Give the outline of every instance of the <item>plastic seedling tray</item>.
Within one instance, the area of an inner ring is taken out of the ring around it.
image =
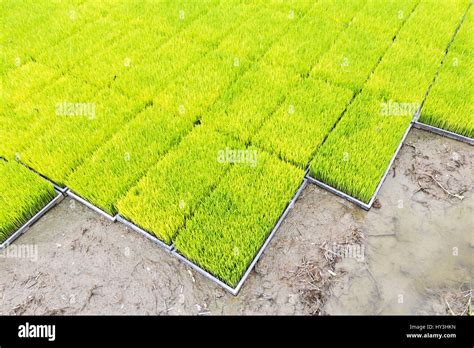
[[[171,252],[173,248],[173,245],[169,245],[165,243],[157,238],[151,233],[145,230],[134,224],[120,215],[118,214],[116,217],[116,222],[120,222],[135,231],[142,235],[153,242],[166,250],[166,251]]]
[[[115,222],[118,214],[114,216],[111,215],[99,208],[94,205],[85,199],[81,197],[69,189],[66,191],[66,195],[91,209],[113,222]]]
[[[207,278],[235,296],[238,294],[250,273],[268,245],[278,229],[281,225],[291,209],[293,208],[296,201],[307,184],[307,179],[304,178],[299,188],[291,200],[287,205],[285,209],[274,226],[271,232],[266,239],[264,243],[260,248],[237,285],[235,289],[214,276],[210,273],[188,259],[182,255],[175,249],[170,252],[180,260]]]
[[[9,246],[12,242],[18,238],[23,234],[39,219],[47,212],[56,205],[64,198],[64,194],[60,191],[56,190],[57,195],[50,202],[31,218],[0,245],[0,250],[4,249]]]
[[[368,203],[366,203],[337,189],[319,180],[314,178],[307,174],[306,178],[309,182],[317,185],[336,195],[337,195],[355,204],[363,209],[367,211],[371,208],[381,187],[387,176],[392,166],[410,131],[413,126],[414,122],[412,121],[407,128],[404,133],[402,138],[389,163],[381,179],[378,184],[374,193]]]
[[[472,138],[465,136],[449,131],[417,121],[414,123],[414,127],[420,129],[434,133],[443,136],[472,145],[474,145],[474,138]]]

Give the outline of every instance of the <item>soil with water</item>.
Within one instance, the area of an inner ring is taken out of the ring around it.
[[[80,204],[66,198],[10,247],[10,253],[0,252],[0,314],[325,314],[466,314],[470,309],[474,260],[473,256],[474,238],[473,232],[474,206],[473,184],[474,152],[471,146],[419,130],[412,130],[380,192],[374,208],[367,212],[313,185],[308,185],[266,250],[237,297],[230,295],[141,236],[118,223],[111,223]],[[20,258],[19,245],[32,248]]]

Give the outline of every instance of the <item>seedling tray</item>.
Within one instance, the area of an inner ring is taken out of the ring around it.
[[[402,138],[393,155],[384,173],[376,188],[374,193],[368,203],[366,203],[335,188],[317,179],[312,177],[308,173],[305,178],[311,183],[319,186],[328,191],[349,201],[355,204],[363,209],[367,211],[371,208],[381,187],[387,176],[391,168],[411,129],[414,123],[413,120],[407,128],[404,133]]]
[[[173,250],[173,245],[169,245],[160,240],[153,235],[152,233],[145,230],[134,224],[120,215],[118,214],[116,217],[116,222],[120,222],[128,227],[133,230],[144,236],[146,238],[158,245],[164,249],[169,252]]]
[[[97,207],[85,199],[75,193],[69,189],[68,189],[66,193],[66,195],[86,206],[91,209],[113,222],[115,222],[117,218],[117,215],[113,216],[109,214],[101,209]]]
[[[60,191],[56,190],[57,195],[50,202],[31,218],[0,245],[0,250],[2,250],[9,246],[9,245],[23,234],[39,219],[47,212],[60,202],[64,198],[64,194]]]
[[[304,178],[299,188],[280,216],[279,219],[266,239],[264,243],[260,248],[237,285],[235,288],[233,288],[199,266],[182,255],[174,248],[170,253],[205,277],[218,285],[230,293],[235,296],[237,295],[259,259],[275,234],[278,229],[281,225],[291,209],[293,208],[296,201],[307,184],[307,179]]]

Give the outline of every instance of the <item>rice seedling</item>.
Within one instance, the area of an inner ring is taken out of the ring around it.
[[[410,19],[399,34],[397,40],[417,46],[430,47],[436,50],[440,50],[444,51],[447,47],[456,28],[460,22],[469,4],[470,0],[435,1],[429,0],[422,0]]]
[[[471,84],[474,79],[474,51],[464,50],[464,43],[469,40],[473,43],[474,39],[471,35],[474,27],[474,21],[472,16],[466,18],[460,30],[456,36],[434,85],[431,89],[426,101],[422,109],[419,121],[440,128],[472,138],[474,138],[474,107],[472,103],[474,99],[474,89]]]
[[[112,140],[102,147],[65,181],[72,190],[113,216],[117,211],[115,204],[137,180],[192,128],[202,114],[218,100],[220,96],[237,78],[245,67],[235,63],[235,56],[221,49],[220,44],[219,47],[188,68],[186,72],[177,77],[166,89],[155,98],[153,108],[144,112],[114,136]],[[265,43],[258,36],[246,40],[246,45],[264,54],[262,47],[268,46],[279,37],[269,36]],[[237,42],[242,35],[242,31],[237,29],[221,42],[232,41]],[[270,33],[276,33],[272,26],[261,26],[261,30],[267,29]],[[288,19],[281,18],[282,23],[288,25]],[[248,51],[244,57],[252,57]],[[249,26],[243,25],[244,33]],[[258,59],[257,55],[248,59]]]
[[[385,34],[392,39],[399,29],[410,16],[414,9],[418,6],[419,2],[418,0],[369,0],[364,2],[364,6],[361,11],[357,13],[351,22],[352,26],[357,27],[363,30],[373,32],[371,33]]]
[[[2,243],[54,198],[56,194],[53,185],[46,181],[16,162],[7,162],[0,159],[0,244]]]
[[[336,43],[326,52],[311,74],[315,76],[344,87],[352,89],[354,92],[362,88],[372,69],[391,43],[391,38],[384,33],[371,32],[357,28],[357,26],[350,26],[338,39]]]
[[[96,95],[86,94],[71,100],[68,96],[58,100],[54,105],[54,110],[49,110],[34,130],[22,135],[22,142],[25,148],[20,154],[21,161],[49,178],[59,185],[64,187],[66,177],[89,156],[116,132],[135,116],[144,106],[110,90],[103,90]]]
[[[286,206],[300,185],[304,172],[255,148],[257,152],[257,165],[235,164],[228,174],[222,180],[211,194],[194,213],[192,218],[187,221],[185,228],[178,233],[175,243],[178,252],[208,271],[229,285],[235,287],[284,210]]]
[[[301,77],[311,69],[317,56],[317,51],[322,53],[323,49],[311,51],[314,46],[306,41],[302,41],[311,46],[306,48],[304,44],[300,46],[301,36],[301,26],[294,26],[276,43],[262,59],[258,65],[246,73],[241,80],[228,90],[222,100],[208,113],[203,116],[202,123],[218,131],[232,136],[244,143],[248,143],[265,121],[281,104],[289,90],[294,87]],[[321,47],[330,45],[332,36],[337,34],[344,29],[340,22],[349,21],[353,14],[360,6],[354,6],[342,15],[337,16],[335,11],[339,5],[335,2],[330,2],[328,13],[332,13],[336,20],[315,21],[312,16],[321,11],[321,7],[316,6],[309,10],[308,16],[302,17],[302,23],[306,26],[314,29],[310,33],[324,37],[330,37],[321,41]],[[306,60],[295,63],[294,56],[303,53]],[[317,23],[325,23],[320,28]],[[308,36],[310,40],[314,36]],[[309,29],[306,33],[310,35]],[[305,49],[309,50],[305,53]]]
[[[371,94],[380,96],[387,100],[391,100],[402,103],[421,103],[427,90],[431,83],[442,60],[444,53],[443,51],[416,45],[409,43],[396,40],[394,44],[389,48],[385,55],[365,86],[365,87]]]
[[[412,112],[404,112],[392,113],[386,110],[388,101],[382,97],[373,96],[364,91],[357,96],[333,131],[329,135],[324,144],[320,147],[311,163],[310,175],[317,179],[367,203],[371,198],[387,167],[413,116]]]
[[[0,154],[9,159],[14,159],[19,152],[23,149],[23,135],[32,128],[34,123],[38,118],[38,113],[39,109],[34,106],[33,100],[40,91],[56,81],[59,75],[58,73],[46,67],[41,64],[30,62],[16,69],[10,71],[0,86],[0,140]]]
[[[263,126],[252,140],[253,144],[273,153],[286,160],[303,167],[307,166],[314,152],[328,134],[353,95],[351,90],[336,86],[314,78],[310,78],[303,81],[291,91],[280,108]]]
[[[243,146],[216,133],[208,130],[202,126],[198,126],[173,150],[148,171],[138,184],[132,188],[123,199],[118,202],[117,207],[120,214],[142,228],[152,233],[158,238],[170,245],[179,228],[183,226],[184,222],[219,181],[231,166],[232,162],[224,157],[227,150],[234,151],[243,148]]]

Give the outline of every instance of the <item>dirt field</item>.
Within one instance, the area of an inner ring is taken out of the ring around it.
[[[258,263],[238,297],[232,296],[172,257],[149,241],[118,223],[110,223],[79,203],[66,199],[45,216],[11,246],[10,254],[0,253],[0,314],[314,314],[466,314],[470,307],[474,263],[473,252],[474,242],[473,229],[474,205],[473,184],[474,152],[472,146],[413,129],[382,189],[375,206],[369,213],[313,185],[308,185]],[[30,246],[31,253],[17,258],[19,245]]]

